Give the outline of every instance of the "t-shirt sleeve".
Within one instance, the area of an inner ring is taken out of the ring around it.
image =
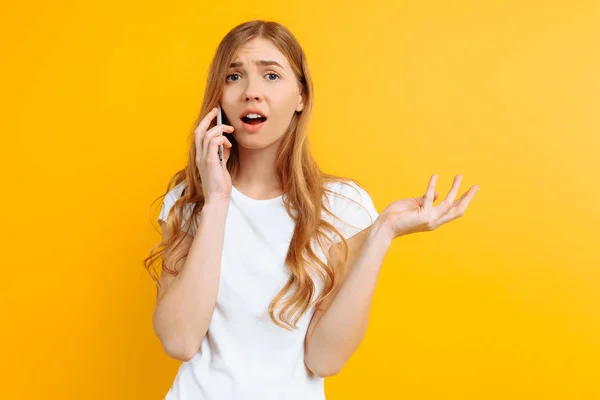
[[[170,211],[174,204],[181,196],[183,192],[184,187],[181,183],[173,188],[165,195],[161,208],[158,219],[166,222]],[[184,214],[182,224],[182,230],[188,233],[193,236],[195,235],[195,229],[193,225],[189,223],[190,218],[193,208],[193,204],[189,203],[184,206]]]
[[[353,182],[341,184],[339,192],[342,196],[335,196],[334,205],[334,213],[343,221],[334,220],[333,224],[341,233],[345,239],[348,239],[372,225],[379,215],[372,199],[366,190],[362,188]],[[337,243],[341,241],[340,237],[334,233],[334,242]]]

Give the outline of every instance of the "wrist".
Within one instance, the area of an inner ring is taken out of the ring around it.
[[[210,200],[212,201],[207,201],[204,205],[201,211],[203,214],[212,213],[218,213],[223,211],[227,211],[229,207],[229,201],[221,200]]]
[[[371,227],[368,234],[367,240],[370,242],[375,242],[383,246],[390,247],[394,238],[392,234],[391,228],[384,218],[380,215],[374,222]]]

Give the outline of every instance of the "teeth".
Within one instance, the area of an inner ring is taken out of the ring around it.
[[[262,116],[258,114],[254,113],[250,113],[245,116],[247,118],[261,118]]]

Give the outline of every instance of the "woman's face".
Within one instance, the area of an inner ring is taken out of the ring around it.
[[[257,38],[248,42],[239,50],[228,72],[220,103],[227,118],[235,130],[233,134],[240,147],[255,149],[265,148],[279,141],[283,136],[295,112],[300,111],[304,108],[297,80],[285,56],[269,41]],[[261,124],[251,123],[246,117],[248,108],[255,109],[267,119]]]

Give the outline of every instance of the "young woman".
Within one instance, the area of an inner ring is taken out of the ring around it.
[[[336,374],[360,344],[366,329],[370,305],[382,261],[394,237],[429,230],[462,215],[477,190],[476,185],[454,202],[461,179],[458,175],[446,199],[434,208],[436,175],[432,176],[424,196],[400,200],[389,205],[380,215],[367,192],[356,181],[323,173],[312,157],[307,136],[313,101],[313,86],[304,52],[292,34],[284,27],[274,22],[252,21],[237,26],[222,39],[211,65],[201,113],[191,136],[188,164],[170,180],[159,215],[163,238],[144,263],[158,287],[153,327],[167,355],[183,361],[165,400],[227,400],[324,399],[324,377]],[[215,124],[217,104],[221,105],[228,124]],[[219,161],[218,146],[223,145],[224,165]],[[159,260],[162,264],[160,277],[152,265]]]

